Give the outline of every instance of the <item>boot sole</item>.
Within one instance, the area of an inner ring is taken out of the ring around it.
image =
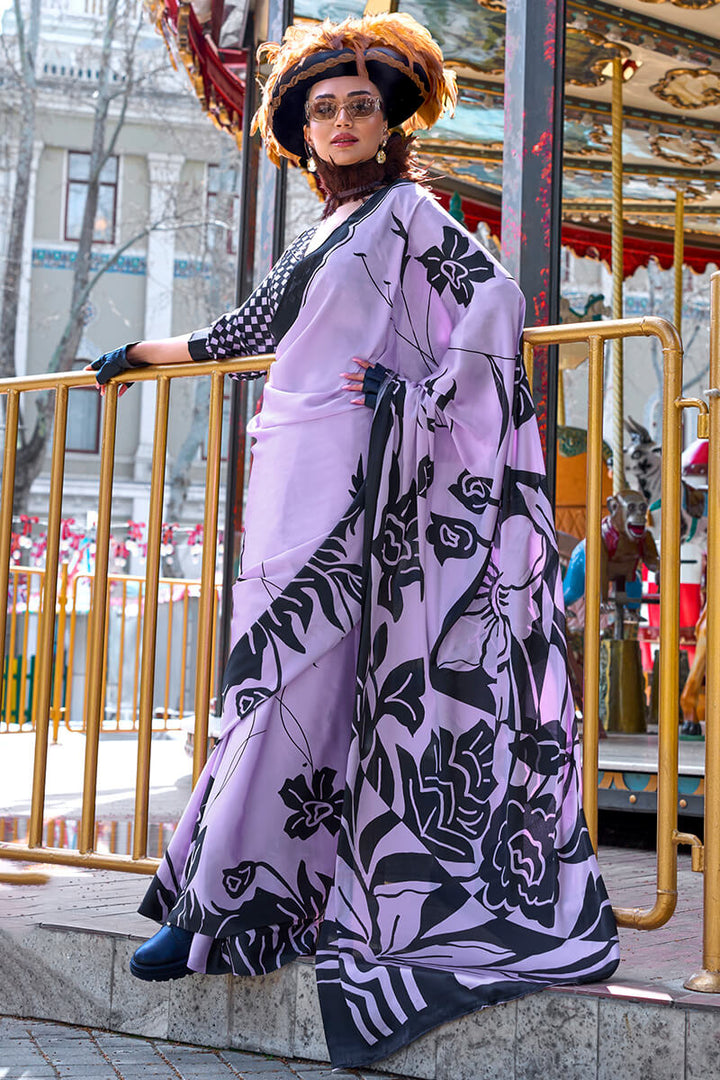
[[[176,980],[192,973],[183,961],[179,964],[162,966],[142,965],[131,959],[129,965],[130,971],[133,976],[144,981],[165,981]]]

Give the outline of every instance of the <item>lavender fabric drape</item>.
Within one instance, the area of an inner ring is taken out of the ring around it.
[[[251,975],[270,971],[300,955],[315,953],[320,1002],[334,1066],[370,1065],[444,1020],[550,985],[608,978],[618,962],[617,932],[581,812],[572,700],[567,679],[561,578],[534,412],[518,349],[524,307],[517,285],[422,188],[402,181],[376,194],[292,270],[272,320],[278,353],[255,421],[243,569],[234,591],[233,642],[223,690],[224,729],[140,910],[194,931],[190,968]],[[388,371],[372,413],[339,388],[354,356],[382,364]]]

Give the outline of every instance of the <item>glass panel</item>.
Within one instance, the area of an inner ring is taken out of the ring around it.
[[[68,171],[68,176],[70,180],[87,180],[89,176],[89,171],[90,155],[82,152],[69,152]]]
[[[85,203],[87,188],[85,183],[70,182],[68,188],[67,209],[65,235],[65,239],[79,239]]]
[[[115,213],[115,185],[100,185],[97,212],[95,220],[94,240],[108,243],[112,243],[114,239]]]
[[[67,196],[65,239],[78,240],[80,236],[87,192],[87,180],[89,161],[89,154],[77,152],[69,152],[69,176]],[[102,171],[102,177],[109,177],[109,181],[100,184],[93,240],[97,242],[113,243],[115,234],[115,208],[117,184],[118,159],[114,156],[106,164]]]
[[[102,183],[115,184],[117,180],[118,162],[118,158],[115,156],[110,157],[101,170],[100,179]]]

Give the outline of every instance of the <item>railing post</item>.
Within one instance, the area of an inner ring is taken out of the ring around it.
[[[598,809],[597,782],[599,729],[600,606],[601,594],[601,551],[602,443],[604,363],[604,342],[598,335],[589,338],[589,390],[587,443],[586,532],[585,627],[583,737],[583,805],[591,841],[597,849]]]
[[[65,728],[71,731],[72,678],[74,666],[77,623],[77,594],[78,576],[75,576],[72,583],[70,609],[71,610],[68,655],[68,676],[66,684],[64,719]]]
[[[720,272],[716,272],[711,278],[711,306],[709,420],[707,590],[707,629],[705,785],[703,968],[688,978],[684,987],[700,992],[720,993],[720,672],[717,660],[720,649],[720,297]]]
[[[87,692],[84,728],[86,737],[82,813],[80,829],[79,850],[84,853],[93,851],[95,839],[95,816],[99,739],[102,723],[102,705],[104,698],[102,679],[105,662],[105,629],[107,618],[107,583],[112,491],[114,468],[114,454],[117,420],[118,384],[111,384],[106,389],[104,402],[95,562],[95,572],[92,581],[91,615],[88,626]]]
[[[677,406],[682,394],[682,349],[678,339],[677,344],[663,343],[663,418],[662,437],[660,575],[660,620],[657,821],[657,862],[658,904],[663,903],[669,919],[675,909],[677,898],[677,851],[675,838],[678,820],[678,742],[679,664],[675,658],[679,653],[680,584],[681,459],[682,447],[682,409]]]
[[[526,329],[524,343],[526,360],[529,346],[554,343],[587,342],[590,350],[590,397],[589,401],[586,581],[585,723],[584,728],[583,796],[590,835],[594,839],[597,799],[597,759],[599,668],[599,662],[600,472],[602,405],[602,346],[605,341],[624,337],[657,336],[663,347],[665,383],[663,401],[663,419],[666,442],[662,495],[664,506],[661,566],[664,594],[661,628],[671,656],[678,650],[679,580],[680,417],[682,373],[682,345],[674,327],[659,316],[635,319]],[[661,691],[662,707],[659,744],[658,813],[658,866],[655,903],[651,909],[613,909],[619,925],[649,930],[660,927],[672,916],[677,900],[677,795],[678,773],[677,728],[678,672],[672,663],[661,667]]]
[[[12,391],[7,395],[5,426],[5,441],[3,459],[2,490],[0,496],[0,703],[3,699],[3,678],[6,638],[7,610],[9,587],[13,507],[19,409],[19,391]],[[9,687],[12,657],[8,655],[7,666],[7,678]],[[5,697],[9,702],[9,693]]]
[[[62,711],[62,694],[64,670],[64,644],[66,620],[66,611],[68,591],[68,563],[64,560],[61,565],[60,593],[58,603],[58,613],[55,658],[53,693],[51,712],[54,744],[58,742],[60,722]]]
[[[138,753],[132,858],[138,859],[147,856],[147,846],[152,720],[158,610],[158,594],[165,468],[167,445],[170,379],[162,376],[157,379],[157,389],[150,500],[148,520],[145,592],[145,606],[143,624],[138,735]]]
[[[17,649],[17,610],[19,586],[19,575],[16,570],[12,575],[12,599],[10,617],[10,637],[7,649],[7,671],[5,679],[3,706],[3,716],[7,731],[10,731],[10,725],[12,713],[13,664]],[[7,618],[2,626],[5,631]],[[25,623],[27,627],[28,621],[26,613]],[[20,721],[20,712],[18,708],[18,721]],[[5,648],[3,644],[3,658],[5,655]],[[22,689],[19,685],[18,690]]]
[[[212,375],[208,433],[204,522],[200,597],[198,607],[198,630],[195,705],[195,726],[193,752],[193,785],[197,782],[207,756],[209,709],[213,663],[215,627],[215,577],[218,518],[218,500],[221,452],[223,375]]]
[[[51,690],[61,518],[68,402],[68,385],[59,383],[56,389],[48,519],[45,573],[42,603],[42,614],[39,627],[36,671],[38,704],[30,822],[28,833],[28,844],[30,848],[42,846],[48,740],[50,719]]]

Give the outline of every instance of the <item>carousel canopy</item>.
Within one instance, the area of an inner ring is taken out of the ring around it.
[[[685,193],[685,263],[700,272],[720,257],[720,0],[567,0],[563,193],[563,242],[580,255],[596,255],[610,262],[611,156],[611,60],[619,57],[624,63],[623,120],[624,270],[627,275],[654,256],[667,268],[673,263],[673,222],[678,189]],[[428,27],[458,75],[460,92],[457,110],[419,138],[420,153],[440,189],[459,192],[466,221],[471,228],[481,219],[499,235],[504,121],[505,0],[400,0],[398,7]],[[169,0],[155,0],[154,14],[172,50],[185,63],[200,98],[216,122],[237,135],[241,126],[245,92],[245,53],[241,50],[248,0],[194,0],[193,4]],[[364,0],[295,0],[295,20],[339,19],[364,13]]]

